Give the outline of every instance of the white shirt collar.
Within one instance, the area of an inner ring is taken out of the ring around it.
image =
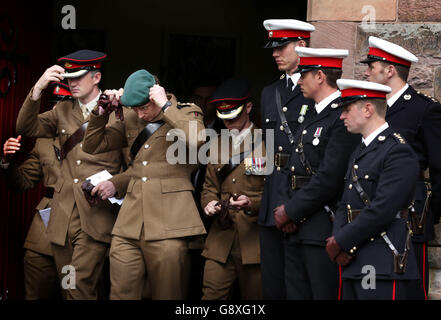
[[[315,108],[318,114],[326,108],[331,102],[341,96],[341,92],[338,90],[333,93],[318,103],[316,103]]]
[[[252,122],[251,125],[247,128],[236,134],[233,133],[236,131],[231,131],[231,132],[233,147],[235,149],[239,148],[241,144],[247,135],[250,134],[253,127],[254,126]]]
[[[292,81],[294,85],[293,86],[291,89],[294,90],[295,86],[296,88],[297,83],[301,76],[301,74],[299,73],[293,73],[292,77],[287,74],[286,75],[286,81],[288,85],[288,80],[290,77]]]
[[[362,138],[362,142],[366,145],[366,147],[382,132],[388,128],[389,126],[387,122],[386,121],[383,125],[378,128],[367,137],[366,139]]]
[[[387,103],[389,107],[393,106],[393,105],[406,90],[407,90],[409,86],[406,82],[405,86],[396,93],[390,98],[387,101]]]
[[[97,96],[92,100],[88,103],[86,104],[80,103],[82,102],[78,100],[80,108],[81,107],[85,106],[88,112],[91,113],[92,111],[96,106],[98,101],[101,94],[101,90],[99,90],[99,92]]]

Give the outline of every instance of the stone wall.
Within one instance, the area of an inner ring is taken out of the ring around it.
[[[351,0],[308,0],[308,6],[307,19],[316,26],[316,31],[312,34],[311,47],[325,47],[346,49],[350,50],[350,55],[345,59],[343,67],[343,77],[363,80],[366,66],[358,62],[366,56],[368,49],[368,37],[372,35],[392,42],[402,46],[415,54],[420,61],[412,65],[409,77],[409,83],[422,92],[441,101],[441,2],[437,0],[362,0],[355,2]],[[430,276],[429,299],[441,299],[441,223],[435,227],[436,239],[429,244],[429,256]]]

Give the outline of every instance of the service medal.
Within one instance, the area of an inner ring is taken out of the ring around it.
[[[302,105],[302,107],[299,114],[300,115],[298,119],[299,124],[300,123],[303,123],[305,118],[303,117],[305,116],[308,109],[308,105]]]
[[[316,146],[320,143],[319,136],[320,138],[323,127],[318,127],[315,132],[314,135],[315,138],[314,139],[312,142],[313,145]]]

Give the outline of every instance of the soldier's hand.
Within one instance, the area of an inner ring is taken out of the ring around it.
[[[149,93],[149,97],[151,102],[155,103],[158,107],[162,108],[168,100],[166,93],[164,88],[156,84],[154,86],[150,88]]]
[[[347,265],[351,262],[352,258],[352,256],[347,253],[343,251],[342,250],[335,259],[335,262],[340,265],[342,266],[346,266]]]
[[[333,261],[335,261],[336,257],[342,252],[342,250],[340,246],[336,241],[334,236],[333,236],[326,239],[327,244],[326,245],[326,251],[328,255],[329,258]]]
[[[292,221],[282,227],[281,230],[282,232],[287,233],[295,233],[297,231],[297,227]]]
[[[120,101],[120,99],[124,92],[124,90],[125,89],[121,88],[118,90],[114,89],[110,90],[106,90],[105,89],[104,94],[108,96],[110,101],[112,101],[114,99],[118,101]]]
[[[94,196],[97,194],[100,199],[105,200],[114,196],[116,192],[116,189],[114,185],[111,181],[103,181],[99,183],[92,190],[91,195]]]
[[[5,143],[3,147],[3,157],[6,163],[10,161],[12,155],[19,151],[21,146],[20,142],[22,137],[20,134],[17,138],[10,137]]]
[[[244,195],[240,195],[235,201],[233,196],[230,199],[230,208],[237,210],[241,210],[242,209],[248,211],[246,210],[251,210],[251,201],[248,197]]]
[[[273,210],[274,218],[275,218],[276,226],[278,229],[282,230],[282,226],[283,227],[290,222],[292,222],[286,214],[285,205],[280,205]]]
[[[208,216],[212,216],[215,214],[219,213],[221,209],[221,207],[218,201],[214,200],[210,202],[209,202],[204,209],[205,214]]]
[[[65,78],[61,75],[64,73],[64,68],[58,65],[54,65],[46,70],[34,86],[34,88],[33,93],[31,98],[35,101],[38,100],[41,95],[41,92],[45,89],[46,89],[50,82],[54,81],[55,82],[61,81]]]

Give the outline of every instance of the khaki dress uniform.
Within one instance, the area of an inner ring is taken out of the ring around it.
[[[203,190],[201,196],[202,208],[213,200],[217,201],[226,200],[232,195],[246,195],[251,201],[251,212],[230,209],[229,213],[234,223],[229,229],[223,229],[219,223],[219,215],[216,215],[207,237],[202,255],[207,259],[205,264],[203,284],[203,299],[211,300],[218,299],[231,299],[234,281],[238,279],[242,298],[248,300],[262,299],[262,288],[261,283],[259,229],[257,220],[264,184],[263,166],[258,166],[259,161],[263,165],[265,151],[258,155],[254,152],[248,156],[222,181],[219,174],[225,164],[208,164]],[[236,152],[229,151],[229,156],[240,153],[240,149],[246,154],[251,151],[251,146],[246,138],[241,144],[241,148]],[[246,173],[246,163],[253,164],[254,159],[253,173]],[[260,147],[264,148],[263,141]],[[219,152],[219,161],[222,156]],[[219,146],[221,145],[219,137]]]
[[[25,161],[17,167],[16,162],[11,162],[10,166],[5,172],[9,185],[16,190],[25,191],[34,188],[41,180],[46,188],[46,194],[37,205],[35,214],[25,240],[24,246],[25,250],[24,259],[24,274],[25,296],[25,300],[50,299],[54,299],[59,297],[60,293],[60,287],[50,242],[46,234],[46,228],[38,211],[48,208],[51,208],[53,188],[60,174],[60,167],[56,160],[54,151],[55,139],[37,139],[34,147]]]
[[[66,273],[61,272],[64,266],[69,265],[75,267],[75,289],[71,286],[63,292],[68,299],[98,299],[98,293],[97,288],[102,269],[111,238],[110,234],[117,216],[119,208],[116,204],[112,205],[109,201],[101,201],[97,206],[91,207],[84,196],[81,185],[86,178],[103,170],[107,170],[110,174],[115,175],[120,173],[124,157],[121,150],[110,151],[99,155],[86,154],[82,149],[82,144],[78,143],[66,156],[61,165],[61,173],[54,186],[54,195],[51,216],[47,230],[47,234],[52,244],[52,249],[60,278],[66,277]],[[56,109],[39,114],[41,99],[35,101],[31,99],[33,88],[25,101],[19,113],[16,126],[17,132],[26,136],[37,137],[54,137],[58,134],[61,146],[81,126],[87,121],[84,117],[77,98],[73,101],[61,101],[57,104]],[[122,174],[122,182],[115,176],[111,180],[117,188],[121,185],[128,185]],[[113,116],[111,123],[116,121]]]
[[[197,168],[197,164],[172,164],[167,161],[167,150],[174,142],[169,139],[171,129],[182,129],[185,135],[186,148],[196,150],[203,141],[189,141],[190,125],[195,124],[193,135],[197,136],[204,127],[200,108],[193,104],[179,104],[173,96],[170,107],[165,112],[161,112],[152,122],[164,121],[163,125],[141,146],[124,175],[130,178],[122,206],[112,232],[113,236],[110,253],[111,285],[111,299],[141,299],[144,283],[143,278],[147,275],[152,299],[185,299],[186,295],[189,269],[188,248],[194,236],[202,235],[206,233],[192,195],[193,187],[190,179],[193,171]],[[124,108],[124,121],[105,126],[109,119],[108,115],[97,116],[92,113],[90,123],[85,136],[83,148],[86,152],[97,154],[125,147],[131,149],[136,139],[148,123],[138,117],[134,111]]]

